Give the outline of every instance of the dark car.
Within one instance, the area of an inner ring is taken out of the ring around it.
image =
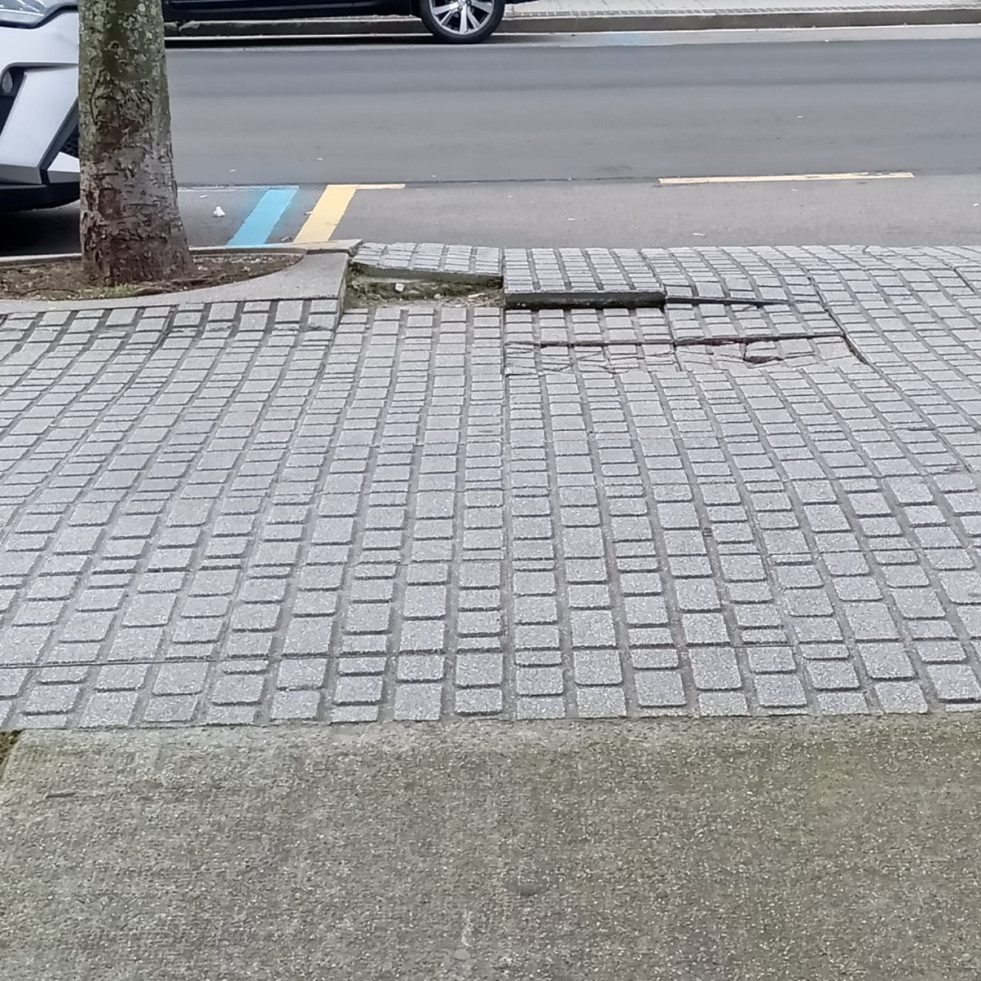
[[[270,20],[296,18],[383,16],[415,16],[421,19],[428,30],[440,41],[453,44],[469,44],[478,43],[490,37],[501,23],[507,4],[528,0],[369,0],[355,4],[348,0],[289,0],[279,3],[274,0],[164,0],[164,16],[167,21],[180,23],[192,20]]]

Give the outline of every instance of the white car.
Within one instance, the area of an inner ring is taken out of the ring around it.
[[[79,191],[78,129],[77,95],[78,87],[78,0],[0,0],[0,212],[62,205],[77,199]]]

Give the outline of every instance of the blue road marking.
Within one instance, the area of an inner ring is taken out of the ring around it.
[[[260,246],[266,243],[273,230],[291,202],[298,189],[297,186],[268,187],[227,245],[233,247],[251,247]]]

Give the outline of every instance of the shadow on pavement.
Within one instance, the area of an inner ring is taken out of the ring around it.
[[[0,256],[36,255],[78,251],[79,246],[78,231],[78,205],[72,205],[61,208],[0,215]]]

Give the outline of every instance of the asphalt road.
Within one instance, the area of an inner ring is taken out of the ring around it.
[[[294,48],[186,49],[169,53],[177,170],[189,232],[195,244],[223,244],[235,236],[271,185],[296,188],[269,228],[268,241],[289,241],[299,232],[327,184],[405,183],[400,191],[359,191],[329,228],[335,237],[426,240],[502,245],[897,244],[961,244],[981,241],[981,39],[973,27],[946,39],[887,32],[737,32],[696,39],[678,35],[509,41],[461,51],[420,44],[330,45]],[[72,209],[5,221],[0,231],[0,253],[59,251],[75,245]],[[900,179],[664,186],[662,178],[838,174],[870,171],[912,174]]]
[[[174,51],[170,58],[175,138],[183,183],[315,183],[569,180],[910,170],[927,174],[981,174],[981,39],[970,40],[649,47],[537,47],[498,45],[463,50],[428,46],[403,47]]]

